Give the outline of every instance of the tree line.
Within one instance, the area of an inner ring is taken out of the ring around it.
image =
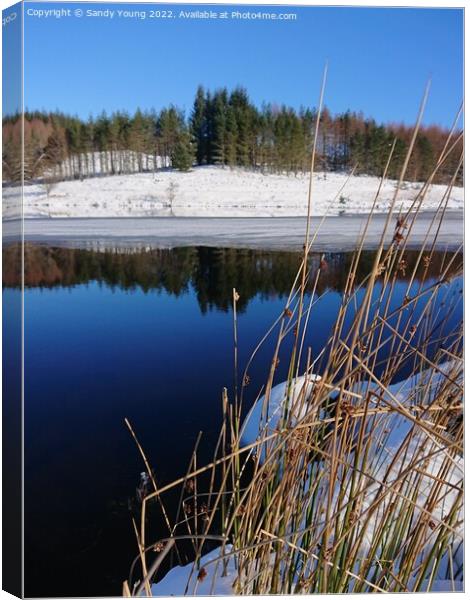
[[[158,111],[137,109],[133,115],[120,110],[109,115],[105,112],[85,120],[58,112],[48,113],[38,111],[25,113],[24,130],[25,134],[24,169],[26,181],[44,177],[51,179],[76,179],[101,175],[140,173],[172,168],[187,171],[195,165],[218,165],[228,167],[241,167],[269,173],[299,174],[309,171],[317,111],[312,109],[263,104],[260,109],[254,105],[245,89],[238,87],[230,91],[225,88],[212,92],[200,86],[197,90],[192,109],[188,117],[174,105]],[[325,108],[321,111],[316,163],[317,170],[325,172],[343,172],[355,167],[356,173],[378,176],[382,174],[394,141],[395,146],[388,173],[390,178],[398,178],[412,136],[413,128],[402,124],[380,124],[360,113],[348,111],[334,116]],[[427,126],[419,132],[409,165],[406,178],[413,181],[425,181],[433,170],[450,132],[438,126]],[[4,179],[17,182],[21,177],[20,119],[16,115],[3,120],[3,165]],[[446,184],[458,168],[462,146],[459,139],[446,162],[439,170],[434,180]],[[457,180],[461,185],[463,174],[461,168]],[[459,134],[455,133],[451,143],[456,142]]]

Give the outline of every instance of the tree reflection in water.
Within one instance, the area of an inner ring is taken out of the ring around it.
[[[114,287],[127,290],[140,289],[146,292],[162,290],[177,297],[188,292],[190,287],[195,291],[202,313],[212,309],[227,311],[231,308],[233,287],[237,288],[240,296],[238,311],[243,312],[252,298],[258,295],[263,298],[287,296],[300,264],[300,253],[289,251],[270,251],[246,249],[201,247],[144,250],[136,249],[95,250],[45,246],[37,244],[25,244],[25,287],[51,288],[57,286],[68,287],[95,281]],[[312,253],[310,259],[313,273],[319,267],[323,257],[322,268],[317,287],[319,295],[328,290],[340,293],[344,290],[353,253]],[[426,253],[420,258],[418,251],[409,250],[404,254],[405,267],[396,271],[397,280],[407,280],[419,259],[416,278],[430,280],[437,277],[443,266],[452,256],[441,252],[434,252],[432,260],[426,270]],[[11,245],[3,250],[3,287],[19,287],[18,270],[19,246]],[[374,251],[364,251],[360,257],[357,281],[363,280],[370,271],[375,255]],[[451,269],[451,276],[461,270],[461,260],[455,260]]]

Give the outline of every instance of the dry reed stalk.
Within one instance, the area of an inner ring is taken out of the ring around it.
[[[325,67],[316,122],[310,174],[305,242],[299,268],[284,308],[250,356],[238,391],[237,291],[232,290],[234,350],[234,397],[232,403],[225,389],[222,399],[223,422],[211,462],[199,467],[196,455],[198,440],[185,476],[148,494],[142,506],[141,529],[145,521],[145,505],[181,485],[181,495],[170,539],[174,548],[184,540],[193,542],[194,559],[186,587],[199,584],[209,566],[236,564],[235,592],[244,594],[430,590],[446,560],[453,588],[462,571],[453,558],[461,546],[462,488],[461,457],[463,451],[462,400],[462,327],[447,329],[458,305],[445,285],[459,271],[460,248],[443,256],[436,281],[426,286],[429,261],[433,259],[442,222],[462,158],[427,229],[414,264],[403,265],[405,251],[428,190],[438,169],[443,165],[462,138],[452,139],[458,116],[432,172],[407,212],[398,212],[396,231],[405,233],[387,246],[388,233],[417,136],[429,89],[423,95],[413,134],[369,274],[360,279],[359,268],[366,237],[396,146],[390,150],[379,186],[349,269],[341,305],[326,346],[316,357],[308,346],[303,367],[308,325],[313,321],[321,269],[309,266],[309,253],[319,230],[310,236],[310,220],[316,143],[326,77]],[[261,401],[261,390],[255,400],[262,403],[258,438],[242,446],[242,406],[246,389],[245,380],[254,357],[277,327],[273,356]],[[294,333],[283,403],[276,421],[270,414],[270,401],[280,347]],[[162,561],[156,561],[147,569],[145,535],[136,531],[139,549],[125,592],[131,590],[133,568],[140,559],[143,575],[139,590],[147,590]],[[402,305],[395,306],[400,270],[410,269]],[[179,519],[187,481],[194,481],[191,491],[192,513]],[[397,387],[394,382],[405,365],[410,365],[415,378]],[[220,557],[204,560],[205,543],[219,541]],[[391,443],[396,427],[404,428],[398,443]],[[201,489],[198,476],[209,476],[208,489]],[[322,379],[310,387],[309,381],[316,371]],[[209,590],[216,590],[216,571]]]

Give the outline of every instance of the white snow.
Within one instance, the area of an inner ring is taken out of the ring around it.
[[[271,389],[268,406],[265,406],[265,395],[261,396],[250,410],[241,428],[241,438],[242,444],[247,445],[262,437],[260,427],[269,433],[275,430],[279,421],[282,417],[286,408],[292,413],[292,407],[295,407],[295,419],[300,421],[310,410],[308,397],[315,382],[321,380],[320,375],[307,375],[300,376],[292,381],[288,396],[286,392],[287,382],[282,382]],[[387,389],[391,397],[403,405],[408,405],[414,398],[414,392],[422,388],[426,388],[428,401],[442,381],[444,376],[429,369],[411,376],[399,382],[389,385]],[[411,426],[410,422],[405,419],[399,426],[396,422],[391,436],[388,441],[389,445],[399,443],[405,436]],[[356,384],[351,392],[359,394],[366,389],[380,391],[378,384]],[[440,369],[444,372],[449,371],[452,365],[450,362],[441,364]]]
[[[132,217],[166,216],[197,217],[254,217],[306,216],[309,175],[279,175],[218,167],[198,167],[187,173],[169,170],[152,173],[97,177],[80,180],[58,182],[47,190],[45,185],[38,183],[24,187],[24,217]],[[380,183],[378,178],[369,176],[357,176],[350,178],[343,190],[338,194],[349,177],[345,174],[331,173],[314,175],[312,203],[312,215],[368,214]],[[422,185],[417,183],[405,183],[399,192],[397,208],[408,209]],[[377,213],[387,212],[396,189],[397,182],[390,180],[384,183],[376,208]],[[436,209],[447,189],[444,185],[431,185],[422,206],[424,210]],[[3,188],[3,218],[15,218],[17,210],[17,201],[14,188]],[[462,210],[464,201],[463,188],[452,189],[448,205],[449,209]]]
[[[183,566],[174,567],[161,581],[151,586],[152,595],[156,596],[211,595],[234,595],[233,583],[237,576],[237,570],[234,555],[222,561],[222,548],[217,548],[202,557],[198,569],[193,563]],[[206,575],[201,581],[197,579],[201,568],[205,569]],[[225,548],[225,554],[230,553],[233,547],[228,544]]]
[[[307,377],[301,376],[294,379],[288,391],[286,390],[287,382],[283,382],[273,387],[270,394],[268,406],[265,406],[265,396],[263,395],[255,404],[247,416],[243,424],[240,432],[242,444],[247,445],[255,441],[260,433],[260,428],[266,426],[269,431],[275,430],[279,421],[282,419],[284,411],[287,406],[291,407],[297,404],[298,408],[295,415],[298,420],[304,417],[308,411],[308,402],[304,400],[309,396],[316,381],[322,380],[319,375],[311,375]]]
[[[191,563],[183,567],[175,567],[158,583],[151,586],[152,594],[156,596],[211,595],[235,595],[234,586],[237,576],[237,568],[233,556],[226,559],[226,569],[222,577],[222,549],[218,548],[203,556],[198,567]],[[308,404],[303,400],[319,377],[311,374],[308,378],[304,376],[296,378],[287,394],[285,381],[271,389],[268,411],[269,429],[274,429],[287,403],[291,406],[299,400],[299,409],[296,413],[296,418],[301,418],[308,412]],[[398,402],[405,404],[417,389],[425,389],[428,401],[442,380],[442,374],[425,371],[392,385],[388,389]],[[446,576],[447,558],[444,554],[437,569],[436,578],[429,587],[432,592],[441,592],[463,591],[463,581],[460,579],[453,581]],[[243,443],[247,444],[258,438],[264,397],[261,397],[245,420],[242,436]],[[404,418],[399,418],[395,425],[394,435],[390,437],[387,443],[390,450],[399,444],[411,427],[410,423]],[[458,457],[455,460],[455,469],[446,475],[449,486],[458,486],[463,473],[463,459]],[[437,504],[434,516],[439,520],[450,510],[456,492],[451,492]],[[415,501],[418,506],[426,504],[426,500],[432,488],[432,479],[423,477],[418,496]],[[443,459],[442,455],[437,455],[425,469],[430,476],[438,476]],[[463,546],[454,544],[454,567],[459,567],[463,562]],[[439,366],[443,372],[450,372],[451,363],[444,363]],[[207,574],[202,581],[198,581],[199,568],[204,568]],[[372,502],[378,483],[367,496]],[[387,482],[393,481],[393,475],[399,475],[392,470],[388,477]],[[385,476],[387,465],[383,464],[379,472]],[[425,580],[420,588],[424,590],[428,587],[429,581]],[[368,527],[368,533],[372,533],[374,525],[373,520]],[[232,552],[232,546],[226,545],[226,553]],[[363,386],[359,385],[354,388],[358,393]],[[463,528],[460,524],[457,528],[463,535]],[[413,577],[410,577],[409,585],[413,585]],[[462,510],[458,520],[463,518]],[[422,444],[422,439],[415,444]],[[365,499],[365,507],[369,500]],[[376,514],[380,513],[380,506]]]

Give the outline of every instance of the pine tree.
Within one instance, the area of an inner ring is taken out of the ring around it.
[[[22,145],[20,141],[14,138],[13,133],[12,132],[6,140],[4,135],[2,147],[2,157],[3,171],[2,176],[4,180],[17,183],[21,181],[23,170]]]
[[[330,166],[330,154],[329,147],[330,143],[329,141],[331,128],[331,124],[332,120],[330,112],[328,108],[324,107],[321,113],[320,120],[320,142],[319,146],[321,154],[321,160],[322,166],[326,178],[326,171],[328,171]]]
[[[392,179],[398,179],[400,175],[401,171],[407,152],[407,145],[403,139],[398,138],[395,142],[395,146],[394,151],[392,156],[388,173],[388,177]],[[395,137],[393,134],[389,134],[389,151],[391,150],[391,146]]]
[[[172,167],[185,172],[190,170],[193,165],[194,159],[194,152],[190,134],[186,131],[181,132],[177,141],[172,151],[171,156]]]
[[[54,171],[57,169],[57,175],[62,176],[62,164],[66,156],[66,142],[63,130],[59,129],[55,123],[53,125],[53,130],[47,141],[44,151],[44,160],[48,167]]]
[[[92,158],[93,148],[93,139],[92,134],[89,128],[87,123],[81,121],[79,131],[79,142],[80,148],[83,153],[83,158],[82,165],[83,175],[89,176],[91,171]]]
[[[203,87],[199,86],[197,90],[190,121],[191,133],[194,139],[196,146],[196,156],[197,164],[201,165],[207,162],[207,124],[206,103],[206,99]]]
[[[350,161],[350,148],[349,144],[351,127],[351,119],[350,112],[346,111],[343,115],[340,116],[340,152],[341,156],[340,167],[342,171],[349,165]]]
[[[290,170],[293,171],[295,175],[302,170],[303,158],[305,154],[305,142],[300,119],[292,109],[290,116],[290,137],[291,135],[290,148],[291,157],[290,166]]]
[[[135,160],[136,168],[137,172],[142,172],[145,166],[144,163],[145,156],[149,150],[149,125],[147,117],[143,114],[139,108],[138,108],[132,120],[130,131],[131,146],[133,151],[133,156]]]
[[[227,90],[221,90],[215,94],[212,103],[212,130],[213,134],[211,142],[210,155],[210,163],[215,164],[224,165],[226,160],[227,126],[226,128],[227,108]]]
[[[415,179],[423,181],[431,174],[435,161],[433,149],[429,140],[423,133],[417,137],[417,145],[416,149],[419,156],[419,165],[416,171]]]
[[[310,171],[311,161],[311,156],[313,144],[315,115],[312,110],[308,109],[304,110],[300,109],[300,117],[303,139],[303,146],[302,169],[304,173]]]
[[[97,120],[94,132],[95,138],[95,144],[99,152],[100,170],[101,174],[109,174],[111,170],[110,161],[111,148],[110,121],[105,111],[103,111]],[[75,132],[71,129],[71,138],[72,144],[76,144],[75,140],[76,136]]]
[[[368,173],[380,177],[383,173],[387,159],[389,142],[387,134],[383,126],[378,126],[372,121],[370,131],[370,136],[368,152]]]
[[[241,166],[246,167],[250,165],[250,127],[251,123],[250,114],[250,107],[247,92],[243,88],[237,87],[232,93],[230,97],[230,104],[233,109],[237,130],[237,164]]]
[[[204,151],[205,149],[204,162],[206,164],[213,164],[213,158],[211,154],[212,149],[212,145],[214,133],[214,108],[213,99],[211,94],[208,90],[205,97],[204,114],[204,126],[205,140]]]
[[[225,147],[224,145],[225,152],[224,163],[232,168],[236,165],[237,157],[237,126],[233,108],[229,104],[226,107],[225,132]]]
[[[179,136],[183,129],[184,125],[184,119],[182,113],[177,110],[173,105],[168,109],[164,109],[160,112],[157,123],[157,136],[159,147],[159,152],[164,161],[165,166],[168,166],[168,158],[171,162],[171,157],[179,140]]]
[[[40,140],[36,132],[32,131],[31,135],[24,139],[24,154],[23,171],[24,181],[29,181],[41,174],[45,164],[45,156],[41,146]]]
[[[94,176],[96,175],[96,161],[94,140],[95,136],[95,124],[91,114],[87,122],[87,127],[91,157],[90,163],[91,175]]]

